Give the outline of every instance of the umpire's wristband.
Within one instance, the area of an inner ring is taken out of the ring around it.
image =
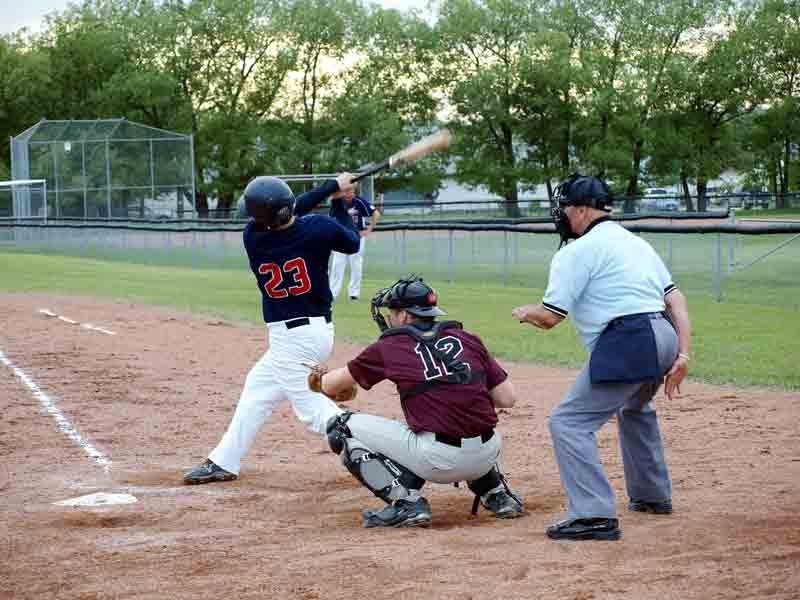
[[[678,355],[679,358],[683,358],[684,359],[688,362],[690,362],[690,357],[689,355],[685,353],[679,352]]]

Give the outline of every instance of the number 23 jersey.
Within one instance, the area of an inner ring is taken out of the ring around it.
[[[498,420],[489,391],[507,379],[507,373],[490,354],[479,337],[462,329],[453,328],[444,330],[436,342],[437,349],[449,357],[469,364],[471,371],[484,373],[485,378],[476,379],[466,384],[444,383],[431,386],[425,391],[401,400],[402,407],[408,427],[416,432],[426,431],[445,434],[455,437],[474,437],[494,427]],[[446,366],[416,339],[409,335],[395,335],[380,338],[347,364],[350,373],[360,386],[367,390],[384,379],[392,381],[401,392],[446,374]]]
[[[310,214],[297,218],[294,224],[283,230],[267,230],[254,221],[248,222],[243,234],[244,245],[262,297],[262,309],[264,321],[268,323],[302,317],[330,315],[332,300],[327,271],[329,258],[332,251],[350,254],[358,251],[360,243],[359,234],[353,229],[347,229],[336,221],[326,216]]]

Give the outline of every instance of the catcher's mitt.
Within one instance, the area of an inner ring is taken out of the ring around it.
[[[336,402],[346,402],[355,398],[358,391],[358,387],[355,383],[350,387],[335,394],[326,393],[323,389],[322,384],[322,378],[329,370],[325,364],[311,365],[311,370],[308,376],[308,384],[311,391],[324,394]]]

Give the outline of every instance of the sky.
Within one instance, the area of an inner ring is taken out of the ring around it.
[[[69,6],[71,0],[0,0],[0,34],[13,32],[23,27],[27,27],[36,32],[41,29],[45,15],[54,11],[62,12]],[[373,0],[387,8],[402,10],[413,8],[424,9],[428,0]]]

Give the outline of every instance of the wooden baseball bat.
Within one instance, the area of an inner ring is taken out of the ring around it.
[[[368,176],[373,175],[381,171],[412,163],[435,152],[447,149],[451,143],[452,135],[448,129],[442,129],[410,145],[391,156],[382,162],[369,168],[365,171],[355,176],[352,180],[354,183]]]

